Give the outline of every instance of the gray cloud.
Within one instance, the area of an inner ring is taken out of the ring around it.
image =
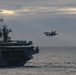
[[[58,6],[56,7],[60,6],[63,7],[72,5],[70,6],[76,6],[75,2],[76,4],[76,1],[74,0],[66,0],[68,1],[64,0],[0,0],[0,7],[12,9],[17,9],[24,6],[26,7],[30,7],[41,6],[54,6],[54,7]]]

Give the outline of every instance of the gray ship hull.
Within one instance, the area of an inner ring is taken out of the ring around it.
[[[13,66],[24,66],[28,60],[29,61],[31,58],[32,60],[32,55],[40,52],[38,50],[34,50],[33,47],[33,46],[28,47],[16,46],[11,47],[13,46],[6,46],[4,47],[0,47],[0,67],[4,67]]]
[[[0,59],[0,67],[4,67],[15,66],[24,66],[26,62],[26,59],[15,60],[11,60],[9,61],[5,59]]]

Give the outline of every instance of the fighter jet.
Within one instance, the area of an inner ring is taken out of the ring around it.
[[[44,32],[45,35],[50,37],[51,35],[52,37],[59,34],[55,33],[58,31],[53,31],[51,32]]]

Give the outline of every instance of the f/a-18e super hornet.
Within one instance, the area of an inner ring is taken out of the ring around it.
[[[53,31],[51,32],[44,32],[45,35],[50,37],[51,35],[52,37],[59,34],[55,33],[58,31]]]

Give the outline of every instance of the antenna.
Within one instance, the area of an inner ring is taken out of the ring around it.
[[[4,20],[1,16],[0,21],[2,24]],[[0,12],[3,12],[1,9]]]
[[[0,21],[2,24],[4,20],[1,16]]]
[[[5,20],[1,17],[0,20],[0,29],[1,29],[3,21]],[[1,13],[4,11],[0,10]]]
[[[0,24],[0,36],[1,40],[3,40],[2,37],[2,33],[1,28],[2,24]],[[2,21],[4,21],[1,16],[0,22],[3,23]],[[1,9],[0,12],[3,12]]]

